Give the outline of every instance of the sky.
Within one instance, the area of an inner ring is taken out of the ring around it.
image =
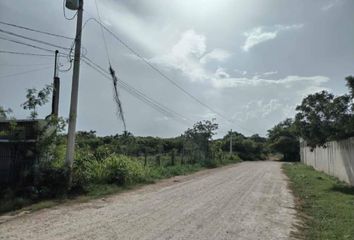
[[[161,113],[120,88],[119,92],[123,106],[127,129],[135,135],[167,137],[178,136],[197,121],[215,119],[219,125],[218,136],[222,136],[232,129],[247,135],[258,134],[265,136],[270,128],[284,119],[294,116],[296,107],[306,95],[325,89],[338,95],[346,92],[344,78],[353,74],[354,51],[354,3],[350,0],[202,0],[130,0],[97,0],[100,18],[104,25],[165,75],[202,103],[196,101],[153,70],[108,33],[104,33],[108,51],[107,55],[100,26],[93,21],[88,21],[82,33],[83,55],[107,69],[110,61],[118,77],[151,98],[183,116],[179,121]],[[30,114],[20,106],[25,100],[26,89],[31,88],[39,89],[52,82],[54,58],[0,53],[0,106],[12,109],[14,118],[26,118]],[[77,130],[96,130],[98,135],[109,135],[123,132],[123,126],[116,114],[116,106],[113,98],[112,81],[104,77],[82,62],[80,72],[79,101],[77,119]],[[76,19],[70,21],[64,18],[62,0],[0,0],[0,21],[11,23],[71,37],[75,37]],[[68,119],[69,112],[72,70],[64,72],[70,65],[65,57],[59,59],[61,71],[60,115]],[[34,33],[0,24],[0,30],[6,30],[66,47],[71,47],[71,40]],[[0,50],[47,54],[43,51],[0,39]],[[86,0],[84,4],[84,21],[90,18],[98,18],[95,2]],[[55,50],[55,48],[5,34],[0,31],[0,37],[11,38]],[[50,114],[50,103],[39,109],[40,118]],[[65,10],[68,18],[76,12]]]

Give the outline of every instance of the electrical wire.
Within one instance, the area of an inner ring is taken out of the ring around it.
[[[156,110],[164,115],[169,117],[183,124],[186,124],[185,120],[193,121],[169,108],[164,106],[133,87],[121,79],[119,79],[118,84],[126,91],[138,99]],[[111,81],[111,77],[110,77],[108,72],[100,66],[88,58],[84,56],[83,61],[83,62],[94,70],[101,74],[101,75]]]
[[[168,76],[162,72],[162,71],[136,51],[120,38],[112,31],[108,28],[100,21],[93,17],[91,17],[84,22],[83,29],[87,24],[88,22],[93,21],[95,22],[105,29],[113,37],[132,53],[141,60],[164,79],[168,81],[178,89],[198,103],[209,110],[222,118],[228,122],[228,123],[236,125],[234,121],[232,121],[229,119],[224,115],[207,104],[202,101],[191,93],[178,84],[178,83]],[[255,132],[239,125],[236,126],[250,133],[251,133]]]
[[[20,52],[10,51],[0,50],[0,53],[6,54],[21,55],[31,56],[46,57],[53,57],[54,55],[55,54],[49,55],[51,54],[42,54],[32,53]]]
[[[235,123],[230,120],[224,115],[207,104],[205,103],[188,91],[181,86],[175,81],[169,77],[160,70],[131,47],[108,28],[101,22],[98,20],[94,18],[90,18],[85,21],[84,25],[85,27],[88,22],[93,21],[100,25],[102,27],[109,33],[119,42],[132,53],[137,57],[140,59],[147,65],[156,72],[163,78],[168,81],[177,88],[185,94],[204,107],[208,109],[212,112],[216,114],[228,122],[233,124]],[[239,127],[249,132],[254,132],[240,126]]]
[[[60,69],[60,65],[58,68],[58,71],[61,72],[68,72],[72,69],[73,63],[72,65],[72,61],[69,61],[70,64],[68,68],[66,69]]]
[[[119,80],[118,84],[125,90],[129,93],[137,98],[141,101],[149,105],[164,115],[177,120],[188,120],[187,118],[166,107],[139,91],[120,79]],[[107,76],[108,74],[102,67],[98,66],[94,66],[90,64],[84,59],[84,62],[102,75],[106,78],[110,80],[111,78]],[[178,118],[176,119],[175,115],[180,117],[180,119]],[[185,121],[181,123],[185,124]]]
[[[65,5],[65,0],[63,0],[63,14],[65,19],[68,20],[72,20],[77,16],[78,12],[77,10],[76,12],[73,16],[69,18],[66,16]]]
[[[44,31],[31,28],[19,25],[6,22],[0,21],[0,25],[1,24],[5,25],[22,29],[38,33],[45,34],[50,36],[63,38],[65,39],[72,40],[75,38],[64,36],[65,35],[56,34]]]
[[[0,32],[11,35],[17,37],[25,39],[36,42],[42,44],[66,50],[70,50],[70,48],[64,47],[57,45],[44,41],[28,37],[23,35],[8,31],[1,29],[0,28]]]
[[[47,63],[33,64],[1,64],[0,62],[0,66],[7,67],[26,67],[41,66],[47,66],[52,65],[51,63]]]
[[[103,27],[102,26],[101,24],[100,27],[102,37],[104,44],[107,57],[109,64],[110,65],[111,65],[111,61],[110,60],[108,48],[105,36]],[[97,0],[93,0],[95,1],[95,5],[97,13],[98,18],[101,23],[101,19],[99,10],[97,2]]]
[[[18,73],[11,74],[5,75],[0,75],[0,79],[9,78],[7,77],[12,77],[20,75],[23,75],[29,73],[36,72],[52,68],[52,66],[50,66],[48,67],[36,69],[31,70]]]
[[[22,45],[28,46],[33,48],[49,52],[53,53],[56,51],[54,50],[53,50],[41,47],[31,44],[30,44],[16,40],[7,38],[0,36],[0,39],[15,43]],[[66,56],[68,55],[65,54],[60,54]]]

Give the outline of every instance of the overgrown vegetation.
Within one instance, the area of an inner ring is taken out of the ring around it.
[[[33,163],[20,170],[20,174],[13,184],[3,185],[1,189],[0,212],[21,208],[29,204],[48,199],[61,199],[78,195],[96,195],[114,192],[126,187],[138,184],[152,182],[158,179],[189,173],[205,168],[216,167],[226,164],[239,162],[242,158],[246,160],[257,160],[265,157],[265,152],[261,150],[266,140],[257,136],[249,138],[235,132],[231,133],[234,138],[234,154],[229,154],[229,136],[216,140],[212,139],[218,129],[218,125],[215,120],[197,122],[193,127],[188,129],[179,137],[165,139],[156,137],[135,137],[132,133],[125,131],[121,134],[102,137],[97,136],[95,131],[83,132],[78,132],[76,139],[76,152],[73,170],[73,184],[71,189],[67,189],[67,173],[65,165],[66,141],[66,135],[61,133],[65,125],[65,120],[48,115],[42,128],[36,128],[37,136],[37,142],[30,146],[25,144],[26,152],[31,151],[32,161]],[[48,98],[52,89],[49,85],[39,91],[32,89],[27,90],[27,101],[22,105],[24,109],[30,110],[30,119],[36,121],[38,107],[48,102]],[[15,133],[22,131],[17,124],[15,119],[11,120],[11,128],[4,134],[13,141],[14,151],[22,144],[21,134],[15,137],[11,136]],[[6,119],[11,111],[1,108],[2,119]]]
[[[294,124],[292,119],[286,119],[286,120],[278,124],[268,131],[268,141],[270,149],[275,153],[279,153],[283,154],[283,160],[288,161],[298,161],[300,157],[299,156],[299,141]]]
[[[319,93],[312,94],[306,97],[296,109],[298,112],[295,118],[295,125],[299,136],[305,140],[309,146],[313,147],[320,146],[324,146],[327,141],[339,140],[354,136],[354,94],[353,96],[354,78],[350,76],[346,78],[346,82],[349,89],[350,94],[346,94],[339,96],[335,96],[327,91],[323,91]]]
[[[299,216],[303,222],[303,226],[299,227],[299,233],[306,239],[312,240],[315,239],[326,239],[330,240],[335,239],[354,239],[354,189],[332,177],[320,172],[315,171],[312,167],[309,167],[302,164],[285,164],[284,169],[290,180],[290,186],[297,199],[297,208],[299,212]]]
[[[288,119],[280,123],[268,131],[268,141],[271,152],[281,152],[284,156],[284,160],[290,161],[295,161],[299,159],[299,143],[300,138],[307,142],[305,143],[312,148],[319,147],[326,147],[326,142],[341,140],[354,136],[354,77],[350,76],[345,79],[350,93],[339,96],[336,96],[328,91],[324,91],[308,95],[296,109],[297,113],[294,119]]]

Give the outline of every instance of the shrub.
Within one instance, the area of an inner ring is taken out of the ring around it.
[[[89,176],[89,181],[96,183],[115,183],[121,185],[143,182],[146,178],[146,172],[142,163],[129,157],[122,155],[113,155],[107,158],[106,158],[101,161],[94,160],[89,162],[87,168],[87,172]]]

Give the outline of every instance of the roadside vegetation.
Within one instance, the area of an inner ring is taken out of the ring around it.
[[[141,184],[152,183],[156,180],[191,173],[206,168],[211,168],[247,160],[257,160],[266,158],[265,146],[266,140],[256,135],[249,138],[233,131],[221,139],[213,139],[219,126],[214,120],[210,121],[206,120],[197,122],[180,136],[174,138],[138,137],[127,131],[111,136],[97,136],[95,131],[78,132],[76,138],[76,149],[73,170],[73,178],[72,185],[68,189],[67,182],[67,169],[65,165],[66,141],[66,135],[62,133],[66,122],[60,118],[47,117],[48,127],[39,131],[38,142],[33,146],[23,145],[21,139],[21,128],[17,126],[16,119],[10,117],[11,109],[0,108],[0,119],[10,120],[9,129],[0,133],[0,137],[4,137],[12,141],[13,150],[21,149],[34,155],[34,163],[18,170],[16,181],[2,185],[0,189],[0,212],[15,210],[34,203],[41,202],[33,208],[39,208],[53,205],[53,200],[58,201],[80,196],[100,196],[120,191]],[[48,101],[51,90],[50,85],[41,90],[31,89],[27,90],[27,100],[23,105],[24,109],[30,110],[29,119],[34,120],[37,116],[37,109]],[[234,150],[232,154],[229,153],[229,142],[231,133],[234,138]],[[51,134],[47,134],[45,129],[53,128]]]
[[[280,155],[280,159],[286,161],[299,161],[299,138],[304,139],[310,147],[324,146],[327,141],[343,139],[354,135],[354,78],[350,76],[345,79],[350,93],[338,97],[326,91],[308,95],[296,109],[297,113],[295,119],[286,119],[268,130],[268,138],[257,135],[247,136],[235,131],[227,133],[224,137],[218,139],[214,138],[219,127],[215,119],[199,121],[185,131],[179,136],[171,138],[145,137],[135,136],[130,132],[126,131],[109,136],[97,136],[95,131],[82,131],[76,133],[76,153],[73,168],[72,186],[67,187],[67,167],[65,166],[66,136],[63,132],[66,121],[60,117],[47,116],[46,120],[48,127],[39,131],[38,141],[29,149],[21,149],[36,156],[34,163],[25,168],[18,170],[16,182],[0,186],[0,212],[21,208],[29,204],[49,199],[63,199],[80,195],[98,195],[108,193],[139,184],[151,183],[158,179],[190,173],[205,168],[210,168],[241,161],[264,160]],[[29,112],[29,119],[35,120],[38,116],[37,109],[47,103],[52,90],[52,86],[47,86],[41,90],[28,89],[26,95],[27,101],[21,106]],[[21,129],[17,126],[11,109],[0,107],[0,120],[10,120],[8,131],[0,130],[0,137],[6,137],[15,143],[21,135]],[[18,141],[14,146],[14,152],[21,148],[22,142]],[[54,129],[50,135],[46,134],[47,128]],[[230,154],[230,141],[231,137],[233,152]]]
[[[297,234],[302,238],[311,240],[316,239],[324,239],[331,240],[333,239],[350,240],[354,239],[354,188],[338,180],[323,173],[316,171],[311,167],[299,163],[295,164],[285,164],[283,168],[290,181],[290,186],[297,200],[297,209],[299,212],[299,217],[302,223]]]

